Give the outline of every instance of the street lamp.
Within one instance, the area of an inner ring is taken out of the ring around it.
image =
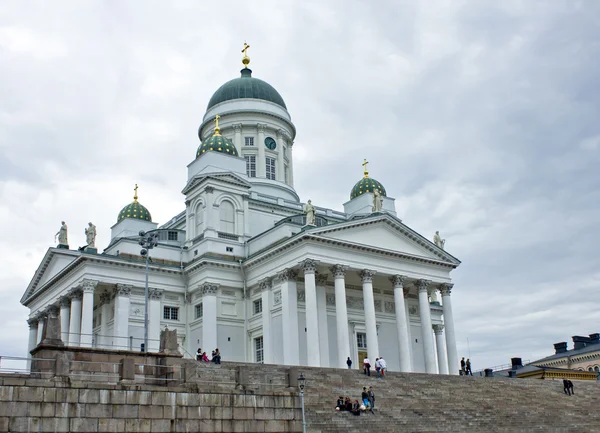
[[[139,244],[143,247],[140,253],[146,259],[145,274],[145,303],[144,326],[144,352],[148,352],[148,319],[149,297],[148,278],[149,254],[149,250],[157,246],[158,244],[158,233],[147,233],[143,231],[139,232],[140,239]]]
[[[302,423],[303,433],[306,433],[305,411],[304,402],[304,391],[306,383],[306,379],[301,372],[300,375],[297,380],[298,381],[298,385],[300,392],[301,401],[302,415]]]

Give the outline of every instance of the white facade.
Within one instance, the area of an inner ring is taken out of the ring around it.
[[[450,272],[461,262],[402,223],[397,217],[393,198],[384,198],[382,212],[371,213],[372,194],[366,193],[344,204],[345,213],[317,206],[315,226],[306,226],[303,205],[294,189],[292,148],[296,130],[286,109],[270,101],[249,98],[224,101],[208,109],[198,134],[204,141],[212,135],[214,115],[220,114],[220,133],[234,143],[239,156],[206,151],[188,165],[188,180],[182,191],[187,208],[160,227],[160,244],[150,251],[149,276],[149,351],[156,351],[161,328],[176,329],[185,356],[193,356],[199,347],[208,354],[218,346],[224,360],[346,368],[346,359],[350,356],[356,369],[366,354],[372,361],[383,355],[390,370],[455,374],[458,370],[454,325],[452,317]],[[20,302],[31,309],[29,351],[39,342],[43,320],[50,309],[60,307],[62,334],[65,345],[139,350],[144,334],[145,259],[140,255],[137,232],[152,230],[157,224],[127,217],[113,226],[111,244],[100,254],[50,247]],[[442,304],[429,302],[432,291],[441,291]],[[268,136],[277,142],[274,150],[264,145]]]

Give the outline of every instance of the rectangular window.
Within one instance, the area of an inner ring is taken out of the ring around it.
[[[262,299],[257,299],[259,300],[255,300],[253,304],[253,310],[255,315],[261,313],[262,311]]]
[[[177,241],[178,239],[178,233],[174,231],[169,231],[168,234],[168,240],[173,241]]]
[[[247,155],[245,156],[246,164],[246,168],[247,176],[250,177],[256,177],[256,156],[252,155]]]
[[[256,362],[259,363],[263,363],[264,359],[263,352],[263,338],[262,336],[254,339],[255,347],[255,354]]]
[[[365,333],[357,333],[357,347],[361,349],[363,349],[367,348],[367,338]]]
[[[179,308],[177,307],[169,307],[165,306],[163,312],[164,310],[163,318],[166,320],[179,320],[178,316],[178,312]]]
[[[254,146],[254,137],[245,137],[245,146]]]
[[[276,179],[275,164],[275,160],[274,158],[266,157],[266,178],[269,179],[274,180]]]
[[[198,319],[203,317],[203,305],[202,303],[195,305],[195,318]]]

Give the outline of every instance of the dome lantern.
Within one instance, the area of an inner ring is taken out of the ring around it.
[[[376,180],[370,177],[367,168],[368,161],[365,159],[362,165],[363,167],[363,178],[355,184],[351,191],[350,198],[351,200],[365,193],[372,193],[377,189],[383,197],[387,196],[386,190],[382,184]]]
[[[133,202],[124,207],[119,213],[117,223],[126,218],[137,219],[152,222],[151,215],[148,210],[148,209],[138,202],[138,186],[139,185],[135,184],[134,193],[134,197]]]
[[[215,129],[213,135],[200,144],[197,150],[196,158],[209,151],[219,152],[237,157],[239,156],[237,150],[235,146],[231,140],[221,135],[219,124],[219,120],[221,116],[217,114],[215,117]]]

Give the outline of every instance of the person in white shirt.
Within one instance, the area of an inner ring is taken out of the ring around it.
[[[371,367],[370,360],[366,357],[363,362],[363,373],[369,376],[370,376],[370,369]]]
[[[379,363],[379,373],[378,377],[382,377],[385,375],[385,371],[387,368],[387,364],[383,357],[380,357],[378,361]]]

